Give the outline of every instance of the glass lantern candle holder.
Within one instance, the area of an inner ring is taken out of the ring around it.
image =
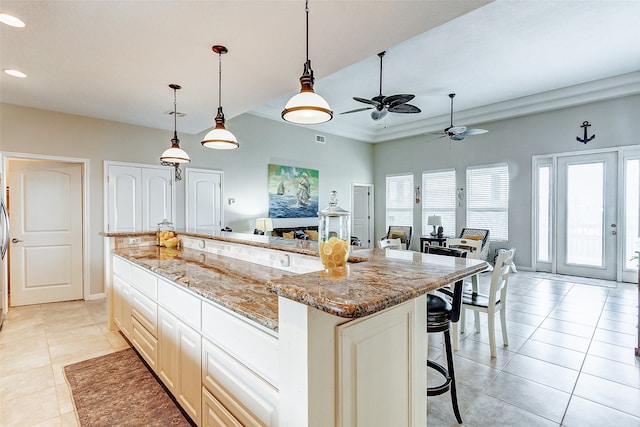
[[[165,241],[171,238],[175,237],[174,227],[172,223],[166,219],[157,224],[156,239],[156,246],[165,246]]]
[[[328,269],[339,267],[346,265],[350,249],[350,213],[338,206],[337,192],[333,190],[330,196],[329,205],[318,213],[319,222],[318,237],[319,253],[323,266]]]

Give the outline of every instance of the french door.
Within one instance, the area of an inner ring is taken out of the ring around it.
[[[557,241],[557,273],[610,280],[616,280],[617,212],[617,152],[561,157],[558,160],[557,198],[558,202],[556,235]]]
[[[570,153],[534,158],[536,174],[534,197],[535,206],[534,237],[535,244],[534,263],[536,270],[609,280],[636,281],[636,267],[630,258],[639,235],[640,211],[640,149],[637,145],[618,149],[597,151],[581,154]]]

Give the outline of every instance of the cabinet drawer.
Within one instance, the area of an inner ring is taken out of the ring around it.
[[[243,425],[219,402],[204,388],[202,390],[202,427],[243,427]]]
[[[254,323],[240,318],[234,313],[213,304],[202,302],[202,334],[267,381],[277,389],[279,385],[278,378],[279,357],[278,352],[279,342],[273,331]]]
[[[158,303],[193,328],[199,331],[201,327],[201,299],[187,291],[180,289],[180,286],[161,279],[158,282]]]
[[[131,276],[130,282],[132,286],[139,290],[154,300],[157,300],[157,278],[151,273],[139,267],[132,265],[130,274]]]
[[[130,281],[130,271],[131,265],[128,261],[116,256],[112,256],[112,269],[113,273],[119,276],[122,280]]]
[[[203,353],[202,358],[202,382],[204,387],[237,419],[245,426],[278,426],[278,409],[279,401],[278,392],[274,387],[220,348],[204,338],[202,344]]]
[[[132,320],[132,342],[137,351],[139,352],[150,367],[156,372],[157,367],[157,339],[152,336],[134,317]]]
[[[131,293],[132,315],[154,338],[157,338],[157,305],[154,301],[147,297],[139,291],[133,288]]]

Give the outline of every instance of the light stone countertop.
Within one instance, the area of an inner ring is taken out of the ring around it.
[[[296,301],[337,316],[348,318],[357,318],[366,316],[417,297],[435,289],[485,270],[488,265],[484,261],[427,254],[410,251],[353,248],[347,267],[298,274],[245,261],[192,249],[170,249],[153,246],[132,246],[115,249],[115,253],[174,282],[181,284],[199,294],[272,330],[278,331],[278,320],[277,295]],[[303,254],[317,256],[317,242],[233,233],[224,233],[214,236],[182,232],[178,234]],[[127,237],[151,234],[146,233],[104,233],[104,237]]]

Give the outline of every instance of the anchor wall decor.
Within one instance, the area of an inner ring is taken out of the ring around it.
[[[592,125],[587,121],[584,121],[581,126],[584,130],[584,138],[576,137],[576,140],[585,144],[587,144],[587,143],[595,138],[595,134],[590,137],[587,136],[588,131],[586,129]]]

